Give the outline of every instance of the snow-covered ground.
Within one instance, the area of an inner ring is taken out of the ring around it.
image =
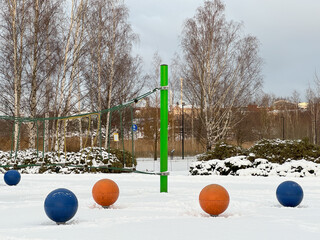
[[[74,174],[70,175],[52,174],[23,174],[19,185],[12,187],[7,186],[1,178],[0,185],[0,240],[31,239],[35,240],[42,239],[88,239],[92,240],[107,239],[149,240],[158,239],[188,239],[193,240],[202,239],[262,240],[291,239],[319,239],[320,233],[320,180],[315,177],[296,178],[282,177],[222,176],[189,176],[188,171],[188,165],[196,159],[189,159],[169,161],[168,167],[172,174],[168,178],[168,193],[160,193],[160,185],[159,176],[133,173],[119,174]],[[46,216],[43,205],[47,194],[53,190],[61,187],[68,188],[76,194],[79,202],[78,211],[74,218],[65,225],[57,225]],[[221,215],[217,217],[211,217],[201,210],[198,200],[199,194],[203,187],[214,182],[226,188],[230,196],[230,204],[227,210]],[[103,209],[95,203],[91,195],[91,190],[94,184],[102,178],[109,178],[115,181],[120,189],[120,195],[118,201],[109,209]],[[284,208],[278,202],[275,194],[277,186],[282,182],[289,179],[297,182],[302,186],[304,193],[304,198],[300,206],[296,208]],[[159,161],[153,161],[149,159],[139,159],[137,169],[144,171],[159,171]]]

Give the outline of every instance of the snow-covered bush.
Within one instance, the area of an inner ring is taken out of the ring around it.
[[[274,163],[270,162],[266,159],[259,158],[252,162],[248,160],[245,156],[236,156],[238,157],[233,157],[223,160],[213,159],[215,160],[193,162],[190,166],[189,171],[191,175],[223,175],[246,176],[282,176],[293,177],[320,176],[320,164],[305,160],[294,160],[288,161],[283,164]]]
[[[191,175],[236,175],[236,172],[241,169],[245,169],[252,166],[252,163],[243,156],[237,156],[239,157],[234,157],[228,158],[224,160],[218,160],[218,159],[206,161],[200,161],[191,163],[190,167],[190,171]]]
[[[127,167],[137,166],[136,160],[129,152],[115,149],[111,149],[109,154],[105,148],[92,147],[82,149],[78,152],[46,152],[43,159],[42,156],[42,152],[31,149],[20,151],[18,151],[16,157],[14,151],[13,153],[0,151],[0,165],[7,170],[13,168],[21,169],[21,173],[74,173],[97,172],[119,172],[118,168],[123,168],[123,164],[124,158]]]
[[[283,176],[294,176],[298,177],[311,176],[320,176],[320,153],[320,147],[311,143],[307,140],[279,140],[281,139],[267,140],[264,139],[258,142],[249,149],[245,150],[228,144],[222,143],[217,144],[214,149],[199,156],[198,161],[193,163],[190,167],[189,171],[191,175],[229,175],[242,176],[246,175],[257,176],[268,176],[272,175]]]

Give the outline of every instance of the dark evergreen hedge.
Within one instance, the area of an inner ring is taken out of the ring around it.
[[[214,159],[218,159],[223,160],[230,157],[242,155],[246,156],[251,162],[258,158],[263,158],[273,163],[279,163],[281,164],[288,160],[298,160],[303,159],[315,162],[320,162],[320,147],[316,145],[309,142],[308,139],[298,140],[286,140],[274,139],[270,140],[266,139],[263,139],[254,144],[250,149],[244,149],[238,146],[234,146],[223,142],[217,143],[212,151],[210,151],[198,156],[198,161],[206,161]]]

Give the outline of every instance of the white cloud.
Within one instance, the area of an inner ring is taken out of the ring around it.
[[[303,1],[299,0],[225,0],[226,8],[226,15],[228,19],[244,23],[244,32],[256,36],[257,36],[261,43],[261,56],[265,61],[263,72],[265,79],[265,91],[281,96],[289,96],[295,88],[303,94],[309,82],[311,82],[316,69],[320,70],[320,16],[319,12],[320,8],[320,1],[316,0],[307,0]],[[134,51],[142,56],[148,69],[154,52],[158,51],[165,63],[170,64],[174,52],[178,51],[179,45],[179,36],[181,33],[183,23],[186,19],[194,16],[196,8],[204,3],[203,1],[193,0],[163,0],[159,1],[149,0],[127,0],[126,3],[130,10],[130,20],[133,27],[134,31],[140,35],[140,45]]]

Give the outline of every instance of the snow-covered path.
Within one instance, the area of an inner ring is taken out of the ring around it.
[[[73,175],[23,175],[19,185],[12,187],[5,185],[4,181],[0,180],[0,240],[9,239],[90,239],[94,240],[105,239],[184,239],[234,239],[291,239],[318,239],[320,235],[320,180],[314,177],[302,178],[210,176],[188,176],[187,170],[188,160],[169,162],[169,170],[172,170],[169,180],[168,193],[160,193],[159,175],[131,174],[95,174]],[[43,206],[47,194],[53,190],[61,187],[68,188],[76,194],[79,202],[79,209],[74,218],[65,225],[57,225],[46,216]],[[230,197],[230,205],[224,213],[218,217],[211,217],[202,211],[198,202],[198,196],[203,187],[213,182],[222,185],[228,190]],[[91,195],[91,190],[94,184],[102,178],[110,178],[118,184],[120,191],[119,200],[109,209],[104,209],[96,205]],[[282,182],[289,179],[298,182],[304,190],[304,198],[300,206],[296,208],[284,208],[278,203],[275,194],[277,186]],[[158,170],[158,162],[145,159],[138,161],[138,170]]]

